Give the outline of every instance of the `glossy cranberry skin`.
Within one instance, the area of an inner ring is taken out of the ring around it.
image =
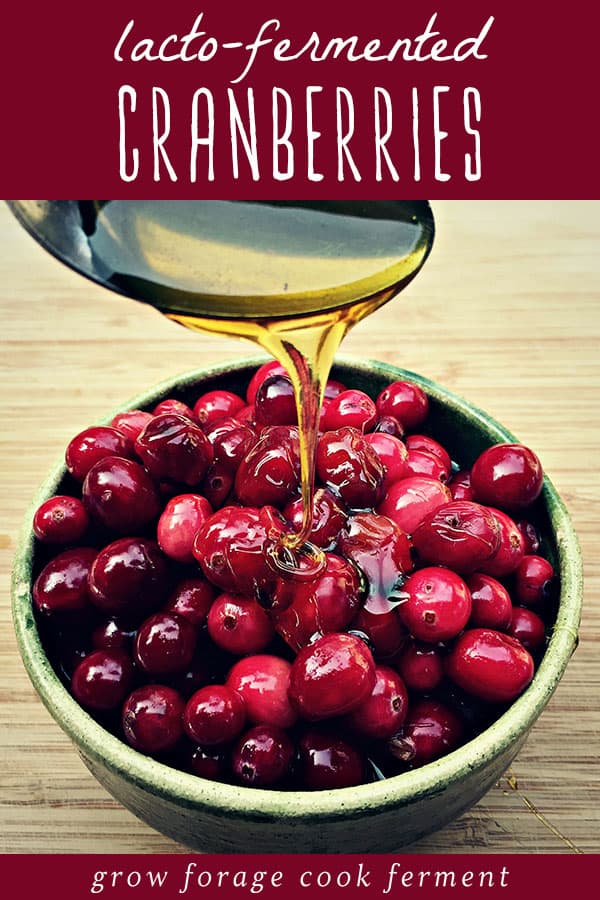
[[[44,614],[51,615],[58,613],[73,613],[83,611],[89,607],[88,575],[98,552],[92,548],[80,547],[61,552],[46,564],[34,582],[32,593],[34,603],[38,611]]]
[[[492,512],[479,504],[466,501],[452,501],[436,509],[422,520],[412,534],[412,542],[421,562],[437,565],[447,566],[462,574],[472,572],[496,553],[500,544],[500,527]]]
[[[158,544],[166,555],[177,562],[184,564],[194,563],[193,547],[196,534],[213,512],[211,505],[203,496],[196,494],[182,494],[171,498],[167,503],[159,519],[157,527],[157,534]]]
[[[474,493],[471,485],[470,474],[470,470],[459,470],[449,479],[448,484],[453,500],[457,500],[474,501]]]
[[[55,495],[42,503],[35,512],[33,520],[33,529],[36,536],[42,542],[52,544],[67,544],[81,540],[89,525],[89,518],[86,510],[79,498],[63,495]]]
[[[351,624],[351,628],[366,635],[375,655],[378,660],[393,660],[404,646],[408,638],[408,633],[398,614],[399,603],[397,599],[387,598],[380,595],[374,595],[368,597]]]
[[[538,555],[525,555],[516,569],[514,575],[514,585],[513,589],[515,602],[522,605],[536,607],[545,605],[550,596],[554,574],[554,570],[550,562]]]
[[[439,567],[428,567],[416,571],[405,581],[402,591],[406,598],[399,608],[400,618],[412,635],[419,640],[434,643],[448,640],[459,634],[468,622],[471,612],[471,594],[466,584],[460,576],[447,568]]]
[[[535,453],[523,445],[506,443],[493,446],[487,449],[477,458],[471,470],[471,482],[476,500],[481,503],[507,510],[517,510],[529,506],[539,495],[543,486],[543,470],[539,459]]]
[[[297,428],[286,426],[273,426],[263,429],[260,438],[241,463],[237,471],[235,482],[235,494],[242,504],[250,506],[261,506],[265,504],[282,507],[300,490],[300,460]]]
[[[117,457],[132,458],[133,450],[131,442],[126,438],[122,432],[111,426],[93,426],[86,429],[74,437],[67,446],[65,457],[67,469],[76,480],[82,482],[94,464],[108,457]]]
[[[534,672],[534,663],[530,654],[521,643],[509,635],[491,629],[475,628],[464,632],[457,640],[447,659],[446,667],[447,675],[461,688],[474,696],[490,703],[509,703],[522,693],[532,680]]]
[[[522,535],[515,523],[505,512],[489,507],[499,526],[500,538],[499,546],[494,555],[481,563],[479,567],[481,571],[497,578],[503,578],[514,572],[524,555],[524,540]]]
[[[219,781],[223,780],[227,774],[229,761],[229,754],[228,749],[219,746],[211,747],[205,747],[199,746],[194,748],[189,754],[187,758],[187,767],[191,773],[197,776],[208,780]]]
[[[136,633],[136,631],[120,624],[116,619],[109,618],[95,628],[92,633],[92,642],[94,649],[103,650],[120,650],[130,653]]]
[[[402,652],[397,663],[398,670],[407,688],[412,691],[422,693],[428,693],[436,689],[444,679],[444,667],[442,655],[438,647],[414,641],[410,641]]]
[[[224,685],[206,685],[192,695],[186,705],[184,713],[184,727],[187,734],[191,739],[204,746],[216,745],[232,741],[240,735],[246,720],[245,703],[238,693]]]
[[[249,405],[254,405],[258,389],[264,380],[271,375],[282,374],[289,377],[286,369],[279,363],[275,360],[270,360],[258,368],[250,380],[246,393],[246,403]]]
[[[413,569],[409,540],[405,534],[392,519],[373,513],[359,513],[348,518],[347,526],[340,535],[338,543],[341,552],[359,568],[368,582],[368,594],[370,598],[378,596],[386,598],[392,594],[402,576]]]
[[[141,465],[131,460],[118,457],[106,457],[95,464],[88,473],[83,484],[82,497],[85,506],[93,521],[119,534],[135,533],[143,530],[157,519],[162,507],[159,493],[154,481]]]
[[[298,775],[301,788],[308,790],[330,790],[358,785],[364,780],[365,762],[360,752],[347,741],[330,732],[311,729],[301,736],[298,742]]]
[[[318,441],[316,457],[316,469],[318,478],[340,496],[349,507],[355,509],[365,509],[373,507],[378,500],[384,479],[384,468],[377,455],[359,432],[352,428],[344,427],[338,430],[324,433]]]
[[[75,698],[84,708],[97,711],[107,711],[115,709],[121,705],[130,690],[133,679],[133,666],[129,655],[121,650],[95,650],[83,659],[74,671],[71,682],[71,690]]]
[[[250,787],[272,787],[285,779],[289,772],[294,754],[294,746],[285,731],[272,725],[261,724],[251,729],[240,738],[232,753],[232,771],[238,783]]]
[[[350,634],[333,633],[325,635],[301,650],[292,664],[289,693],[292,703],[302,717],[310,721],[314,721],[347,713],[359,706],[371,693],[375,684],[375,666],[371,652],[361,639]]]
[[[340,500],[330,491],[325,488],[317,488],[313,496],[313,525],[308,539],[310,543],[323,549],[331,549],[335,543],[347,519],[347,514]],[[283,511],[283,515],[295,531],[299,532],[302,524],[303,516],[303,501],[301,497],[288,502]]]
[[[273,624],[265,611],[253,597],[246,597],[227,593],[223,593],[216,598],[209,611],[207,620],[208,632],[215,644],[224,650],[236,656],[256,654],[265,649],[273,639],[275,632]]]
[[[373,428],[373,433],[381,433],[393,436],[401,440],[404,436],[405,430],[400,422],[393,416],[379,416]]]
[[[262,426],[283,425],[297,425],[298,420],[293,385],[288,376],[284,374],[274,374],[267,377],[258,388],[255,399],[255,420],[257,424]]]
[[[213,457],[212,446],[199,426],[185,417],[171,413],[154,417],[137,438],[135,445],[136,452],[152,476],[156,479],[194,487],[201,482]]]
[[[219,462],[214,462],[209,466],[200,490],[213,509],[217,509],[225,504],[232,493],[234,485],[235,473],[232,473],[227,465]]]
[[[220,419],[227,417],[233,416],[245,406],[244,400],[236,394],[226,390],[219,389],[207,392],[200,396],[194,405],[193,412],[196,418],[204,429]]]
[[[364,436],[365,440],[377,455],[384,468],[383,489],[387,490],[392,483],[407,477],[411,474],[408,463],[408,452],[406,446],[398,437],[382,432],[372,432]]]
[[[188,620],[194,627],[199,628],[203,626],[207,619],[208,613],[216,595],[215,590],[203,577],[193,577],[181,580],[173,590],[164,606],[164,611],[174,613]]]
[[[138,538],[122,538],[108,545],[96,556],[89,574],[89,592],[92,603],[108,615],[124,617],[128,620],[138,620],[160,607],[166,598],[169,585],[167,562],[155,541]]]
[[[436,479],[426,476],[411,476],[394,483],[389,488],[383,499],[377,508],[377,512],[388,517],[397,523],[402,530],[408,534],[412,534],[421,522],[438,508],[451,500],[451,495],[448,487]]]
[[[545,642],[545,628],[544,623],[540,617],[533,611],[527,608],[521,607],[513,607],[512,612],[511,619],[507,629],[507,633],[519,641],[528,651],[533,652],[537,650],[543,646]]]
[[[421,766],[436,759],[453,750],[461,742],[464,732],[464,726],[460,718],[446,705],[436,700],[425,698],[411,705],[404,725],[400,733],[391,741],[390,750],[395,757],[416,767]]]
[[[227,417],[217,421],[204,432],[213,447],[213,464],[222,470],[234,475],[241,462],[257,441],[257,437],[253,429],[249,426],[232,417]]]
[[[180,673],[191,664],[197,644],[197,631],[190,621],[176,614],[163,612],[158,612],[144,621],[138,631],[134,646],[134,658],[140,669],[151,676],[164,676]]]
[[[407,467],[409,471],[409,475],[422,475],[432,477],[444,483],[448,480],[449,471],[439,457],[432,453],[421,449],[408,449]]]
[[[398,419],[406,431],[415,430],[422,425],[427,416],[429,408],[428,398],[422,389],[416,384],[406,381],[397,381],[385,388],[378,396],[376,402],[377,411],[379,416],[389,415]]]
[[[175,398],[167,398],[157,404],[153,411],[153,415],[154,417],[166,414],[173,414],[190,419],[190,421],[195,422],[196,418],[192,409],[186,404]]]
[[[183,714],[185,705],[182,696],[175,690],[165,685],[149,684],[136,689],[125,701],[122,714],[122,726],[126,741],[135,749],[146,754],[153,755],[173,749],[183,735]]]
[[[112,419],[111,423],[112,427],[116,428],[121,434],[133,444],[141,432],[152,419],[153,415],[146,411],[137,409],[119,413]]]
[[[380,665],[375,668],[375,684],[369,697],[350,713],[346,720],[351,729],[368,738],[375,740],[383,740],[392,737],[403,725],[408,709],[408,696],[405,684],[399,674],[388,666]]]
[[[467,585],[471,593],[472,603],[472,609],[469,626],[488,628],[504,631],[508,629],[512,614],[512,604],[510,596],[505,587],[492,576],[481,573],[474,573],[467,578]]]
[[[530,522],[521,518],[516,524],[523,537],[525,555],[537,555],[541,545],[541,538],[538,529]]]
[[[426,435],[420,434],[412,434],[407,437],[405,442],[408,451],[417,450],[427,452],[437,457],[441,462],[447,478],[449,476],[452,466],[452,462],[450,456],[444,447],[436,440]]]
[[[268,654],[258,654],[243,658],[234,664],[226,680],[227,686],[241,695],[246,705],[247,718],[251,723],[272,725],[285,730],[294,725],[298,717],[290,702],[289,695],[291,664],[280,657]]]
[[[322,410],[320,425],[322,431],[334,431],[343,427],[352,427],[363,433],[369,431],[375,423],[377,416],[375,404],[367,394],[359,390],[345,390],[330,400]]]

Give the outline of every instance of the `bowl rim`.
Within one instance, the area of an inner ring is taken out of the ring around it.
[[[576,647],[582,600],[583,574],[578,541],[565,505],[547,477],[542,491],[554,532],[561,583],[561,598],[557,619],[546,651],[529,687],[491,726],[453,752],[418,769],[380,781],[328,791],[282,791],[251,788],[209,781],[176,769],[137,752],[101,726],[77,704],[54,671],[42,647],[32,609],[30,572],[34,549],[32,517],[39,504],[54,492],[65,471],[63,461],[54,467],[36,493],[28,511],[17,544],[11,585],[13,620],[19,648],[28,675],[48,711],[76,745],[83,756],[166,801],[198,811],[257,821],[340,820],[412,804],[420,799],[443,792],[446,786],[467,774],[478,771],[527,733],[552,696]],[[518,439],[489,415],[456,394],[421,375],[382,362],[338,354],[333,367],[367,375],[377,374],[393,380],[408,379],[418,384],[435,400],[454,407],[484,429],[497,442],[514,442]],[[128,401],[102,420],[106,424],[117,411],[148,406],[170,391],[257,367],[268,358],[255,356],[195,370],[166,379]]]

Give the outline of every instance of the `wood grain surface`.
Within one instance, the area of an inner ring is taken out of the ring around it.
[[[357,327],[342,349],[348,354],[388,361],[434,379],[488,411],[537,451],[571,512],[584,554],[586,583],[580,645],[556,693],[513,766],[479,804],[448,827],[409,848],[414,852],[600,852],[599,726],[600,618],[598,537],[600,533],[599,443],[600,331],[600,206],[599,202],[435,201],[438,231],[435,247],[425,269],[404,294]],[[0,852],[181,852],[185,849],[150,829],[115,802],[87,772],[73,747],[39,702],[20,661],[10,620],[9,579],[16,536],[34,489],[61,454],[71,436],[151,384],[186,370],[247,355],[251,348],[234,341],[188,333],[147,308],[97,287],[58,264],[30,239],[2,205],[0,209],[0,286],[2,355],[0,360],[2,515],[0,539]]]

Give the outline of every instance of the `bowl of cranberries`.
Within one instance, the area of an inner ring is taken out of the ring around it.
[[[44,704],[75,744],[89,769],[119,801],[152,826],[193,849],[210,852],[391,852],[440,827],[474,804],[506,770],[550,698],[576,645],[582,589],[579,549],[567,512],[534,453],[484,413],[425,378],[380,363],[339,361],[325,389],[317,451],[311,553],[298,553],[293,567],[277,565],[284,535],[300,528],[302,513],[297,419],[289,379],[278,363],[253,360],[189,374],[159,386],[69,440],[64,458],[36,496],[18,549],[13,582],[14,622],[25,667]]]

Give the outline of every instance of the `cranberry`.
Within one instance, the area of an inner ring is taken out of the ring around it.
[[[97,554],[95,549],[83,547],[62,551],[46,564],[34,582],[32,593],[34,603],[38,611],[45,614],[82,612],[89,606],[88,575]]]
[[[451,570],[440,567],[426,567],[411,574],[404,584],[403,589],[406,599],[399,607],[400,618],[413,636],[420,640],[432,643],[448,640],[459,634],[468,622],[471,612],[471,594],[466,584],[461,577]]]
[[[164,612],[159,612],[146,619],[139,628],[134,647],[134,657],[137,664],[144,672],[153,676],[171,675],[181,672],[189,666],[192,661],[196,647],[197,631],[190,621],[176,614]]]
[[[255,409],[254,405],[247,405],[237,412],[235,418],[242,424],[247,425],[253,428],[256,424],[255,413]]]
[[[412,691],[426,693],[434,690],[442,683],[444,676],[444,668],[442,655],[438,647],[411,641],[404,649],[397,663],[398,670],[407,688]]]
[[[245,702],[248,720],[255,724],[269,724],[285,729],[293,726],[297,719],[297,714],[291,705],[288,694],[290,682],[291,664],[282,658],[274,655],[258,654],[243,658],[234,664],[226,680],[227,686],[239,693]]]
[[[236,394],[226,390],[218,389],[203,394],[196,402],[194,406],[193,413],[204,429],[220,419],[226,417],[233,416],[245,406],[244,400]]]
[[[452,495],[453,500],[457,500],[474,501],[474,493],[471,485],[470,474],[470,470],[460,470],[452,476],[448,482],[448,486]]]
[[[491,703],[507,703],[519,696],[532,680],[534,672],[534,665],[532,657],[519,641],[509,635],[490,629],[476,628],[467,631],[459,637],[447,660],[447,674],[461,688],[474,696]]]
[[[107,711],[115,709],[121,705],[130,690],[133,679],[133,667],[130,657],[121,650],[95,650],[83,659],[74,671],[71,683],[71,690],[75,698],[84,708],[99,711]]]
[[[479,568],[481,564],[495,554],[500,544],[500,528],[497,520],[489,509],[476,503],[465,501],[452,501],[440,507],[424,518],[412,534],[413,545],[422,561],[436,565],[448,566],[460,573],[469,573]]]
[[[209,746],[233,741],[242,732],[246,719],[245,703],[238,693],[224,685],[208,685],[201,688],[188,700],[184,713],[184,728],[190,738],[202,745]]]
[[[336,380],[328,379],[325,386],[323,398],[324,402],[332,400],[340,394],[347,390],[346,385]]]
[[[481,503],[510,510],[519,509],[529,506],[540,494],[543,484],[543,472],[541,464],[535,453],[523,445],[506,443],[493,446],[485,450],[474,463],[471,472],[471,482],[476,500]]]
[[[85,533],[89,524],[89,517],[81,501],[74,497],[62,495],[55,495],[42,503],[35,513],[33,520],[33,529],[36,537],[44,543],[57,544],[65,544],[79,541]]]
[[[121,650],[129,653],[131,649],[136,632],[124,625],[119,624],[117,620],[109,618],[96,627],[92,633],[92,643],[94,648],[100,650]]]
[[[358,785],[364,780],[365,762],[360,752],[347,741],[334,734],[312,728],[300,737],[298,744],[298,772],[301,785],[306,790],[330,790]]]
[[[366,737],[376,740],[383,740],[392,737],[401,727],[406,717],[408,706],[408,697],[405,685],[398,673],[389,667],[381,665],[375,668],[375,684],[371,693],[362,703],[351,712],[347,718],[347,722],[353,730]]]
[[[248,405],[254,405],[258,389],[265,379],[272,375],[288,375],[287,370],[281,364],[274,360],[265,363],[256,370],[249,383],[246,394],[246,401]]]
[[[482,562],[479,568],[483,572],[498,578],[503,578],[510,574],[516,569],[524,555],[524,541],[521,533],[512,519],[506,513],[493,508],[489,508],[498,523],[500,534],[500,544],[494,555]]]
[[[321,637],[312,644],[302,649],[292,664],[289,694],[294,706],[305,719],[316,720],[350,712],[361,704],[372,692],[375,682],[375,666],[371,652],[360,638],[348,634],[330,633]]]
[[[93,426],[86,429],[74,437],[67,446],[65,458],[67,468],[73,477],[79,481],[83,481],[94,464],[108,457],[119,457],[132,458],[133,450],[131,442],[126,438],[122,432],[111,426]]]
[[[200,528],[212,514],[212,507],[205,498],[197,494],[183,494],[171,498],[167,503],[159,519],[157,529],[157,536],[159,545],[165,554],[175,561],[185,564],[194,562],[193,547],[195,536]]]
[[[297,425],[298,421],[294,390],[292,383],[288,376],[283,374],[274,374],[267,377],[258,388],[255,400],[255,419],[258,425]]]
[[[319,479],[337,492],[348,506],[355,509],[372,508],[377,501],[384,478],[384,468],[377,455],[358,431],[347,426],[335,431],[326,432],[319,439],[316,456],[316,469]]]
[[[408,634],[398,614],[398,600],[374,595],[367,599],[352,623],[352,629],[362,632],[367,636],[377,658],[381,660],[390,660],[394,658],[406,643]]]
[[[467,585],[471,593],[472,603],[472,609],[469,624],[475,627],[489,628],[506,631],[510,623],[512,612],[512,604],[510,596],[505,587],[492,576],[481,573],[474,573],[467,578]]]
[[[251,506],[267,505],[284,506],[291,497],[299,491],[300,481],[300,462],[298,432],[297,428],[285,426],[273,426],[263,429],[260,438],[241,463],[237,471],[235,482],[235,492],[241,503]]]
[[[403,439],[405,430],[400,422],[393,416],[379,416],[373,428],[373,433],[381,433],[393,436],[399,439]]]
[[[111,423],[112,427],[116,428],[127,439],[133,444],[141,432],[152,419],[153,415],[151,413],[137,409],[120,413],[114,416]]]
[[[409,475],[422,475],[431,477],[445,483],[447,481],[449,472],[447,468],[437,455],[422,449],[408,449],[407,467]]]
[[[187,619],[194,627],[198,628],[204,625],[215,596],[214,588],[203,578],[198,577],[184,579],[178,583],[170,595],[164,607],[164,611],[174,613]]]
[[[269,617],[262,607],[251,597],[223,593],[216,598],[209,611],[207,622],[209,635],[215,643],[224,650],[237,656],[259,653],[267,647],[275,635],[274,627]]]
[[[398,419],[405,430],[415,430],[425,421],[429,408],[428,398],[422,389],[416,384],[406,381],[398,381],[393,383],[380,392],[376,401],[376,407],[379,416],[390,415]]]
[[[228,465],[220,462],[213,462],[209,467],[205,476],[201,489],[203,494],[214,510],[217,509],[225,504],[232,492],[234,484],[234,475],[230,471]]]
[[[343,427],[352,427],[362,432],[369,431],[375,423],[377,416],[375,404],[369,396],[360,390],[345,390],[329,401],[322,411],[320,425],[322,431],[334,431]]]
[[[453,750],[463,738],[464,728],[462,721],[448,706],[436,700],[425,698],[410,706],[403,730],[390,741],[389,748],[393,756],[416,767],[426,764]]]
[[[280,728],[265,723],[251,729],[241,737],[232,753],[232,770],[235,777],[242,785],[253,787],[263,787],[272,786],[284,780],[289,771],[294,753],[294,747],[288,735]]]
[[[398,437],[379,431],[365,435],[365,440],[377,455],[384,468],[383,488],[387,490],[392,483],[407,477],[411,474],[408,464],[408,452],[404,443]]]
[[[122,714],[122,725],[125,739],[134,749],[147,754],[156,754],[173,749],[179,741],[183,733],[183,724],[184,700],[177,691],[167,686],[154,684],[149,684],[136,689],[125,701]]]
[[[122,538],[106,546],[96,557],[89,574],[89,588],[91,601],[105,613],[139,620],[161,606],[165,599],[169,585],[167,563],[157,544],[150,540],[138,538]]]
[[[545,642],[545,628],[543,620],[533,611],[527,608],[521,607],[514,607],[512,610],[511,620],[507,629],[507,633],[519,641],[528,651],[533,652],[541,648]]]
[[[341,503],[332,492],[324,488],[318,488],[313,494],[313,513],[312,528],[308,540],[314,545],[323,549],[331,549],[335,543],[346,522],[347,515]],[[283,511],[284,516],[296,532],[299,532],[303,521],[303,501],[300,497],[288,502]]]
[[[349,518],[346,527],[339,537],[338,544],[341,552],[358,566],[368,583],[368,593],[370,598],[379,596],[385,598],[391,595],[404,574],[413,568],[409,541],[406,535],[390,518],[373,513],[359,513]]]
[[[450,456],[444,447],[437,441],[427,435],[419,434],[412,434],[406,438],[406,446],[409,451],[417,450],[427,452],[439,458],[442,464],[448,478],[452,468],[452,464]]]
[[[544,605],[550,597],[555,573],[552,564],[543,557],[535,555],[526,555],[522,559],[514,573],[514,597],[516,602],[525,606],[537,606]]]
[[[534,555],[538,554],[541,544],[541,538],[538,529],[529,521],[522,519],[516,522],[516,525],[522,535],[524,544],[524,553],[527,555]]]
[[[251,427],[232,417],[226,417],[213,424],[205,432],[206,436],[212,445],[214,458],[213,465],[226,472],[234,474],[244,458],[258,440],[255,433]]]
[[[196,776],[210,780],[218,781],[223,780],[227,773],[229,760],[229,753],[222,747],[210,747],[206,748],[199,746],[194,748],[187,758],[187,766],[190,772]]]
[[[85,506],[92,519],[101,525],[118,533],[124,534],[143,530],[159,516],[161,509],[161,502],[157,488],[153,480],[140,464],[130,460],[118,457],[106,457],[95,464],[88,473],[84,481],[82,495]]]
[[[212,446],[199,426],[184,416],[171,413],[157,416],[148,424],[138,437],[135,444],[136,452],[152,476],[157,479],[192,486],[198,485],[202,480],[213,457]]]
[[[391,485],[382,501],[377,508],[377,512],[388,517],[397,523],[402,530],[408,534],[412,534],[422,520],[451,499],[450,490],[438,480],[427,476],[412,476],[403,479]]]

